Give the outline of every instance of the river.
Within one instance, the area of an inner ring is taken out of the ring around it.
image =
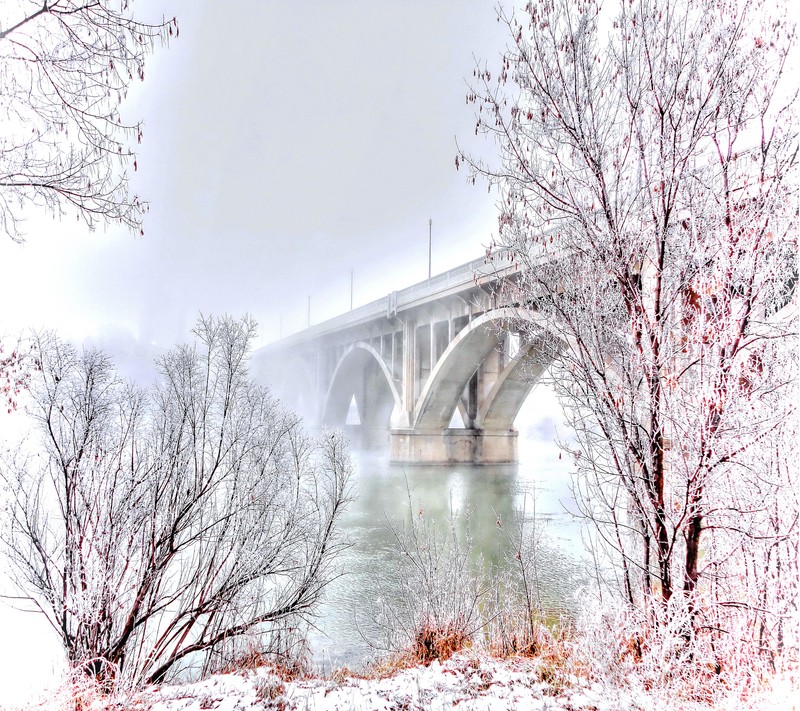
[[[538,596],[545,612],[568,612],[573,606],[575,589],[584,579],[582,523],[572,515],[576,508],[570,485],[570,460],[555,443],[556,431],[552,411],[555,401],[544,393],[548,408],[528,407],[520,435],[520,463],[515,465],[410,466],[388,463],[386,455],[376,452],[355,452],[354,498],[342,520],[343,531],[351,544],[341,558],[342,575],[327,589],[316,626],[308,638],[314,666],[324,669],[344,665],[357,668],[377,651],[368,611],[376,600],[397,594],[387,582],[398,566],[397,540],[391,529],[408,525],[410,516],[425,517],[446,535],[449,528],[448,519],[455,517],[463,528],[464,516],[468,515],[471,538],[482,557],[485,570],[500,572],[514,564],[510,535],[524,518],[529,531],[535,529],[538,540],[537,559]]]

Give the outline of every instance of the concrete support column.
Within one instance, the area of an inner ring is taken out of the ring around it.
[[[411,424],[415,403],[416,363],[416,320],[410,317],[405,317],[403,324],[403,340],[402,385],[401,395],[406,424]]]
[[[409,429],[391,429],[390,434],[390,458],[392,462],[423,464],[456,464],[461,463],[484,464],[515,463],[519,460],[517,446],[518,434],[516,430],[499,431],[489,431],[461,428],[449,428],[443,430],[425,431]]]
[[[483,403],[485,399],[491,391],[503,369],[503,354],[499,348],[490,352],[479,368],[480,374],[480,381],[479,404]]]

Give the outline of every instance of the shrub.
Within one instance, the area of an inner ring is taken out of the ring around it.
[[[71,665],[101,680],[159,682],[183,669],[204,670],[236,653],[243,638],[274,642],[290,622],[311,616],[326,584],[336,575],[335,558],[342,545],[336,525],[347,500],[351,467],[342,438],[328,434],[315,441],[303,432],[300,421],[247,375],[247,354],[256,329],[252,319],[200,318],[194,344],[176,347],[159,361],[160,383],[146,392],[120,380],[106,355],[89,349],[81,353],[53,336],[38,336],[28,406],[38,436],[0,464],[0,478],[9,493],[3,536],[18,587],[60,635]]]
[[[444,661],[448,659],[455,653],[461,650],[470,643],[470,637],[468,633],[468,628],[460,618],[443,624],[424,623],[416,632],[412,649],[412,656],[418,662],[428,666],[432,661]]]
[[[467,644],[475,631],[483,625],[480,604],[486,593],[478,569],[471,561],[478,557],[469,531],[468,516],[464,516],[466,533],[462,539],[457,530],[457,517],[449,517],[446,531],[442,531],[435,521],[426,518],[422,507],[412,507],[409,496],[410,518],[402,528],[390,523],[390,529],[394,535],[397,555],[397,568],[395,574],[384,579],[380,597],[368,612],[371,628],[379,638],[369,641],[379,651],[395,653],[406,652],[410,663],[428,663],[434,659],[445,659]]]

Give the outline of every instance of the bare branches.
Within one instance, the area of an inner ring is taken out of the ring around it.
[[[100,222],[117,222],[139,231],[147,205],[137,196],[128,196],[126,171],[130,165],[137,169],[134,145],[142,141],[142,125],[124,123],[118,110],[134,77],[144,81],[144,60],[157,43],[165,43],[179,31],[175,20],[152,23],[138,21],[130,15],[127,1],[119,4],[106,0],[52,0],[48,2],[17,0],[0,9],[0,116],[3,128],[0,138],[0,227],[13,239],[22,240],[21,223],[26,207],[33,204],[60,216],[73,211],[91,227]]]
[[[512,40],[498,73],[479,67],[468,99],[478,107],[477,130],[496,138],[500,157],[494,164],[459,154],[459,161],[500,191],[499,241],[529,267],[521,289],[568,347],[557,355],[551,373],[582,444],[576,460],[584,513],[593,519],[606,546],[617,551],[625,566],[625,596],[647,608],[651,600],[665,610],[673,595],[683,598],[694,616],[721,572],[708,551],[726,548],[725,525],[735,541],[742,526],[731,512],[752,510],[753,502],[730,474],[743,466],[765,471],[789,460],[774,445],[794,413],[791,394],[798,370],[789,335],[796,332],[797,230],[797,135],[793,93],[781,93],[786,57],[796,34],[785,7],[686,0],[666,6],[646,0],[621,3],[616,18],[598,4],[542,0],[513,15],[499,14]],[[728,500],[725,516],[710,502]],[[643,573],[637,587],[628,571]]]
[[[267,637],[286,620],[310,616],[325,586],[336,574],[334,559],[341,546],[336,525],[349,496],[350,463],[341,438],[327,434],[318,443],[301,432],[298,419],[247,377],[246,358],[255,327],[252,319],[202,318],[196,331],[197,344],[175,348],[160,361],[160,385],[147,394],[119,380],[106,356],[97,352],[78,353],[53,337],[40,338],[36,347],[38,370],[32,377],[33,414],[43,441],[31,457],[20,454],[2,467],[2,475],[11,492],[11,522],[4,534],[21,589],[42,608],[61,637],[73,665],[100,658],[134,681],[157,681],[187,665],[202,666],[207,655],[219,653],[246,633]]]

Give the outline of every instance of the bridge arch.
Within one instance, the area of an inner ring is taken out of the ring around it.
[[[350,406],[355,398],[362,432],[362,444],[369,445],[384,436],[388,436],[389,426],[394,413],[402,411],[402,402],[394,381],[388,368],[380,354],[374,347],[365,342],[356,342],[345,351],[335,369],[326,394],[322,421],[326,426],[345,427]]]
[[[544,351],[545,339],[537,339],[532,343],[523,344],[520,350],[499,375],[491,390],[485,399],[479,411],[478,418],[481,427],[488,430],[510,430],[518,413],[530,392],[535,386],[550,364],[542,360],[532,361],[532,354]]]
[[[543,336],[531,343],[524,344],[520,351],[503,370],[479,410],[476,427],[495,431],[512,429],[514,420],[526,397],[549,365],[549,361],[532,364],[530,357],[533,353],[542,352],[548,335],[545,325],[536,312],[512,307],[504,307],[482,315],[474,320],[455,337],[436,364],[419,397],[413,416],[414,427],[420,430],[442,430],[448,427],[468,381],[493,350],[500,347],[498,332],[503,329],[503,324],[524,321],[542,327]]]

